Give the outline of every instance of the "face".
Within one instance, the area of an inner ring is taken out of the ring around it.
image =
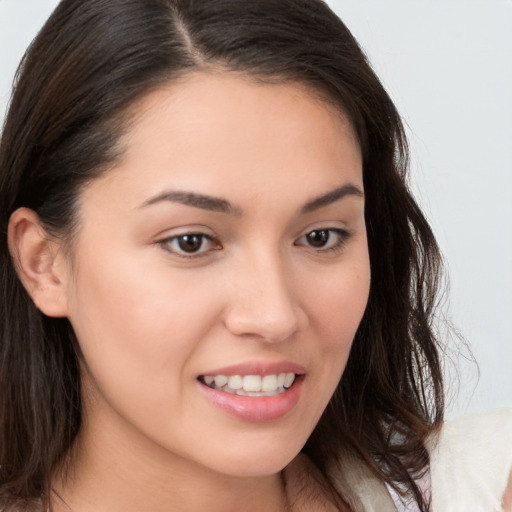
[[[347,119],[297,85],[262,85],[236,76],[195,74],[184,81],[152,93],[136,106],[136,119],[122,141],[124,154],[116,168],[90,184],[81,194],[79,202],[80,227],[68,269],[67,291],[69,316],[83,352],[82,372],[86,431],[101,425],[101,440],[116,439],[130,450],[152,450],[164,459],[228,475],[253,476],[278,472],[297,454],[316,425],[343,373],[351,344],[367,302],[370,276],[365,226],[361,152]]]

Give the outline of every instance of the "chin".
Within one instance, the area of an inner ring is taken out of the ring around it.
[[[254,443],[249,447],[236,446],[234,443],[230,447],[214,458],[209,465],[218,472],[227,475],[241,477],[261,477],[275,474],[281,471],[295,458],[302,448],[305,441],[290,443],[290,441],[280,440],[275,442],[266,444],[262,442]]]

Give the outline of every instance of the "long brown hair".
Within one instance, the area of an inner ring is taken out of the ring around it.
[[[441,261],[433,233],[407,188],[407,146],[400,117],[353,36],[322,0],[89,0],[62,0],[27,52],[20,66],[0,144],[0,230],[3,238],[0,248],[0,509],[15,504],[19,508],[46,493],[52,471],[70,449],[81,425],[81,397],[77,341],[67,319],[48,318],[37,310],[19,280],[5,240],[10,214],[21,205],[33,209],[48,229],[65,240],[71,238],[76,222],[76,200],[84,184],[107,171],[120,155],[116,144],[126,125],[123,115],[134,102],[151,90],[193,70],[216,67],[228,72],[236,71],[267,82],[297,82],[306,85],[349,116],[362,147],[367,226],[372,278],[368,305],[355,339],[346,370],[328,407],[304,449],[325,476],[343,451],[350,451],[384,481],[397,489],[409,489],[424,510],[429,509],[414,481],[429,465],[424,441],[440,423],[443,413],[443,390],[438,343],[432,327]]]

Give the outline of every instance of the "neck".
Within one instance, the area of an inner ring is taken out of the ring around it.
[[[56,474],[52,485],[54,492],[51,501],[51,512],[137,512],[141,510],[190,512],[200,510],[212,512],[238,512],[241,508],[247,512],[282,512],[288,510],[283,478],[280,473],[261,477],[236,477],[217,473],[191,461],[170,454],[163,448],[155,445],[148,440],[109,436],[107,429],[96,428],[85,423],[67,460]]]

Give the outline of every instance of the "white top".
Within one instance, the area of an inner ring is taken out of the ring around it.
[[[501,503],[512,471],[512,410],[495,410],[465,416],[446,422],[443,426],[439,435],[432,442],[426,444],[431,456],[429,477],[418,483],[425,494],[431,493],[433,512],[503,512]],[[345,457],[330,472],[338,490],[345,498],[354,512],[412,512],[418,509],[414,503],[404,503],[358,461]],[[314,483],[318,481],[317,470],[305,456],[298,456],[284,472],[294,512],[332,512],[337,510],[326,496],[320,496],[320,487]],[[315,475],[306,482],[306,474]],[[313,496],[316,504],[313,508],[310,500]]]
[[[438,444],[431,450],[432,507],[435,512],[502,512],[501,504],[512,469],[512,410],[497,410],[460,417],[444,424]]]

